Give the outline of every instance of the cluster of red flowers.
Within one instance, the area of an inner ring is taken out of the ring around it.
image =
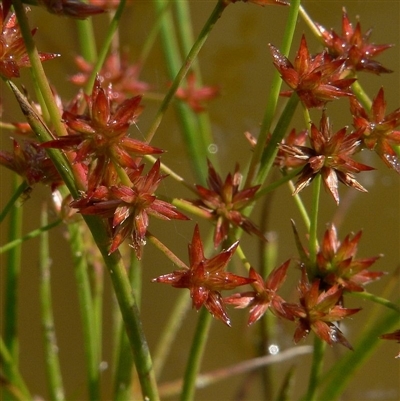
[[[214,247],[218,249],[224,242],[232,244],[210,259],[206,259],[197,224],[189,248],[189,266],[152,280],[189,290],[194,308],[206,307],[212,315],[230,325],[225,305],[233,305],[239,308],[250,308],[249,324],[253,324],[269,310],[275,315],[296,323],[294,338],[296,343],[312,331],[328,344],[340,343],[352,348],[336,323],[360,310],[343,307],[343,296],[348,291],[364,291],[364,285],[381,277],[383,273],[367,270],[379,257],[355,259],[361,232],[346,237],[342,243],[338,240],[335,226],[330,226],[325,232],[315,259],[311,260],[309,251],[302,247],[298,232],[294,230],[300,256],[299,261],[301,276],[298,286],[298,302],[287,302],[277,293],[287,277],[290,260],[273,270],[265,279],[252,267],[247,278],[225,271],[238,245],[234,233],[239,228],[266,241],[264,234],[245,214],[262,185],[243,187],[239,166],[223,180],[209,161],[207,186],[195,185],[198,198],[188,202],[215,224]],[[142,96],[151,86],[139,80],[141,65],[131,65],[126,57],[111,53],[96,78],[90,95],[79,94],[68,106],[59,105],[68,134],[40,145],[32,140],[20,144],[14,140],[14,153],[0,151],[0,163],[24,177],[29,186],[40,181],[51,185],[53,190],[63,182],[44,149],[61,149],[73,165],[79,165],[86,176],[81,193],[70,205],[84,215],[96,215],[106,220],[110,235],[109,253],[116,252],[126,239],[140,260],[151,216],[164,220],[189,219],[171,204],[157,197],[156,192],[160,183],[166,176],[161,173],[161,164],[159,159],[146,171],[142,156],[160,154],[164,151],[129,135],[129,128],[135,125],[142,110]],[[317,26],[326,49],[315,56],[311,56],[304,35],[293,63],[271,44],[272,61],[291,90],[282,94],[298,97],[305,108],[324,108],[318,128],[313,122],[309,131],[293,131],[280,143],[274,165],[282,170],[301,168],[294,193],[301,192],[318,174],[322,177],[324,185],[335,201],[339,203],[338,182],[366,193],[365,189],[355,178],[354,174],[373,169],[353,159],[362,148],[375,151],[388,167],[400,173],[399,147],[400,143],[400,108],[387,115],[383,88],[376,96],[369,111],[359,103],[351,89],[358,71],[365,71],[377,74],[391,72],[372,58],[391,46],[369,44],[370,31],[362,35],[359,22],[354,30],[344,10],[342,36]],[[18,77],[20,68],[29,66],[29,60],[15,16],[7,13],[11,2],[4,0],[0,12],[1,22],[0,74],[6,79]],[[117,1],[93,0],[86,4],[70,0],[41,0],[41,4],[54,13],[83,18],[117,6]],[[204,110],[204,103],[218,94],[218,88],[206,86],[199,89],[194,73],[189,73],[186,86],[178,89],[176,98],[186,102],[196,113]],[[333,134],[325,108],[328,102],[342,97],[349,98],[354,129],[349,134],[344,127]],[[94,66],[77,56],[76,63],[81,71],[70,79],[79,86],[87,83]],[[223,297],[220,292],[249,284],[252,290]],[[286,0],[242,0],[262,5],[273,4],[288,5]],[[40,53],[41,61],[50,60],[57,55]],[[15,125],[19,131],[26,130],[24,125]],[[383,338],[399,337],[392,333]]]

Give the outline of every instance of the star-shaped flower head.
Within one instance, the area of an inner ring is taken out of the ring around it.
[[[333,197],[337,204],[339,202],[338,183],[341,182],[347,186],[352,187],[362,192],[368,192],[365,188],[355,180],[354,174],[363,171],[373,170],[373,168],[355,161],[351,157],[358,148],[361,142],[360,138],[362,133],[358,130],[348,135],[346,133],[347,127],[343,128],[334,134],[331,133],[331,127],[325,112],[323,112],[319,129],[313,124],[311,125],[310,136],[311,147],[307,147],[294,145],[280,145],[280,149],[287,153],[292,157],[303,160],[304,166],[300,173],[300,177],[296,183],[294,194],[296,194],[306,187],[315,178],[317,174],[321,174],[323,181],[325,187]]]
[[[214,233],[214,245],[216,249],[223,240],[227,239],[229,232],[231,226],[239,227],[248,233],[252,233],[265,240],[266,240],[262,233],[249,219],[242,214],[242,210],[252,202],[255,194],[260,186],[255,186],[240,190],[240,185],[242,180],[242,176],[239,171],[239,166],[236,165],[234,175],[229,173],[224,182],[215,170],[210,161],[208,161],[208,177],[207,181],[209,188],[206,188],[200,185],[195,185],[200,199],[190,202],[208,212],[209,219],[216,220],[216,227]]]
[[[196,75],[192,72],[187,75],[187,88],[181,87],[176,91],[175,96],[179,99],[186,102],[191,108],[194,112],[199,113],[206,109],[204,103],[218,96],[219,94],[219,88],[215,86],[208,86],[198,87],[196,83]]]
[[[159,276],[151,281],[169,284],[177,288],[186,288],[190,290],[190,295],[192,299],[192,306],[198,310],[204,305],[213,316],[230,326],[230,321],[223,304],[221,293],[222,290],[230,290],[242,285],[252,283],[253,279],[242,277],[226,271],[225,269],[237,247],[239,242],[237,241],[226,250],[209,259],[205,258],[203,246],[200,235],[198,225],[196,225],[194,231],[192,241],[189,245],[189,265],[191,266],[186,269],[181,269],[165,275]]]
[[[342,33],[340,37],[334,30],[328,31],[322,25],[316,24],[317,27],[321,34],[323,42],[331,56],[337,59],[345,60],[345,64],[346,68],[356,71],[365,71],[377,74],[393,72],[382,66],[382,64],[373,59],[387,49],[394,45],[389,44],[377,45],[373,43],[369,43],[369,39],[373,29],[369,29],[366,33],[362,34],[359,21],[354,29],[349,19],[346,11],[343,7],[342,24]]]
[[[90,215],[98,215],[109,220],[112,239],[109,253],[114,253],[125,239],[129,239],[129,244],[136,251],[136,255],[140,260],[142,253],[142,248],[145,243],[145,237],[149,221],[149,215],[165,220],[177,219],[182,220],[188,220],[188,218],[177,210],[172,204],[156,198],[155,192],[161,181],[166,176],[160,174],[160,161],[157,160],[147,174],[143,174],[144,164],[134,170],[130,171],[129,176],[132,186],[121,185],[108,187],[104,186],[100,186],[96,188],[90,193],[71,203],[71,206],[78,209],[80,213]]]
[[[333,60],[324,52],[312,57],[309,52],[305,37],[303,34],[299,48],[293,65],[274,45],[269,45],[273,58],[273,63],[281,75],[282,78],[291,89],[289,93],[296,92],[303,104],[308,108],[316,107],[321,108],[329,101],[345,96],[353,96],[350,90],[350,86],[356,79],[342,79],[342,75],[344,64],[344,60]],[[285,92],[281,94],[289,94]]]
[[[103,66],[98,75],[102,86],[109,88],[111,83],[112,97],[113,102],[121,104],[127,97],[141,95],[150,89],[150,84],[139,80],[139,76],[141,71],[141,64],[130,64],[127,52],[111,52],[105,61]],[[93,69],[93,65],[80,56],[76,56],[75,62],[80,71],[69,79],[75,84],[81,86],[85,85],[88,80]]]
[[[286,278],[286,273],[290,263],[290,259],[271,272],[265,281],[263,279],[255,270],[252,266],[249,272],[249,278],[255,280],[251,285],[255,291],[234,294],[223,299],[224,303],[233,305],[237,308],[243,308],[250,307],[248,325],[252,324],[261,318],[269,308],[275,315],[291,320],[294,319],[290,311],[285,307],[286,303],[277,293]]]
[[[304,268],[302,270],[302,277],[298,286],[300,301],[300,305],[290,304],[286,304],[286,307],[290,309],[297,323],[297,327],[294,336],[294,342],[297,343],[308,335],[311,330],[321,339],[331,345],[336,343],[340,343],[350,349],[353,349],[338,327],[333,323],[358,312],[361,309],[353,309],[345,308],[338,304],[342,296],[342,289],[335,285],[331,287],[326,291],[320,291],[320,279],[315,279],[310,283]]]
[[[97,76],[91,96],[85,96],[88,107],[88,113],[83,115],[78,114],[78,105],[71,111],[64,111],[63,120],[71,131],[70,135],[47,142],[41,146],[76,151],[74,162],[90,165],[89,188],[92,188],[102,183],[110,163],[125,168],[137,169],[136,157],[141,155],[162,153],[161,149],[156,148],[146,143],[129,137],[128,128],[135,123],[142,109],[140,105],[141,95],[125,100],[114,109],[111,92],[102,88],[99,77]]]
[[[45,150],[37,143],[30,140],[26,140],[20,143],[13,139],[13,152],[0,151],[0,164],[22,176],[30,187],[39,182],[51,186],[52,192],[63,183],[63,182],[59,174],[52,161],[48,156]]]
[[[353,115],[353,123],[354,127],[362,132],[362,144],[367,148],[376,152],[388,167],[393,169],[400,174],[400,156],[396,150],[400,145],[400,131],[394,129],[400,126],[400,108],[386,115],[386,102],[384,98],[384,91],[382,87],[373,101],[370,113],[355,99],[351,99],[351,111]]]
[[[309,251],[302,246],[296,227],[293,222],[293,229],[298,250],[301,258],[300,263],[308,268],[306,270],[315,272],[315,277],[320,279],[321,289],[327,289],[336,284],[345,291],[352,291],[359,292],[364,291],[365,285],[380,278],[385,272],[372,272],[368,270],[381,256],[356,259],[357,248],[362,235],[362,230],[355,235],[351,234],[347,235],[341,243],[337,236],[337,230],[332,223],[325,232],[316,256],[315,265],[312,265],[309,256]]]
[[[5,7],[3,12],[3,4],[0,4],[0,76],[6,79],[15,78],[20,76],[19,68],[30,67],[30,62],[18,23],[15,14],[7,14]],[[40,52],[39,55],[41,61],[47,61],[59,56],[58,54],[44,53]],[[36,33],[36,28],[31,31],[32,36]]]

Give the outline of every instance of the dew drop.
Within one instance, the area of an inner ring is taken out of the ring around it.
[[[212,154],[216,154],[218,151],[218,146],[215,144],[210,144],[208,147],[208,152]]]
[[[278,354],[280,350],[278,345],[274,344],[271,344],[268,348],[269,353],[272,355],[276,355]]]

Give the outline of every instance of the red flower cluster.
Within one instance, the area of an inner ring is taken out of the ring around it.
[[[340,37],[334,30],[330,32],[321,25],[316,23],[316,25],[321,34],[324,44],[328,50],[330,56],[336,59],[344,60],[346,68],[352,71],[364,71],[371,72],[376,74],[393,72],[383,67],[380,63],[373,59],[378,55],[393,46],[389,44],[377,45],[373,43],[369,43],[369,39],[372,32],[371,28],[363,35],[361,31],[361,26],[358,21],[355,28],[351,24],[345,9],[343,7],[342,26],[342,33]]]
[[[204,102],[206,102],[214,98],[219,95],[219,88],[210,86],[197,87],[196,82],[196,77],[193,72],[187,75],[187,87],[185,88],[181,87],[176,91],[175,96],[179,99],[186,102],[190,106],[194,112],[199,113],[205,110]]]
[[[355,180],[354,173],[358,173],[364,171],[372,170],[373,168],[358,162],[354,161],[351,157],[358,149],[361,142],[362,131],[358,130],[347,135],[345,127],[332,135],[328,118],[324,112],[320,122],[319,130],[313,123],[311,126],[311,133],[310,137],[311,147],[281,144],[280,149],[291,157],[300,160],[304,166],[301,172],[295,188],[294,194],[296,194],[306,187],[315,178],[317,174],[321,174],[325,187],[333,197],[338,204],[339,201],[338,185],[339,181],[346,185],[363,192],[368,192],[365,188]]]
[[[388,167],[393,169],[400,174],[400,162],[399,155],[397,150],[400,145],[400,131],[394,129],[400,126],[400,108],[386,115],[386,103],[384,97],[384,90],[381,88],[372,103],[371,111],[369,112],[354,98],[350,100],[354,127],[362,132],[362,144],[367,148],[376,152]]]
[[[275,66],[280,73],[282,78],[289,86],[293,90],[288,93],[296,92],[306,108],[323,107],[329,101],[345,96],[353,96],[350,90],[350,86],[356,79],[342,78],[345,67],[345,59],[332,60],[326,53],[320,53],[313,57],[310,55],[304,34],[301,40],[300,47],[297,53],[293,64],[274,46],[270,44],[270,48],[273,58],[273,62]]]
[[[130,64],[128,58],[128,52],[120,54],[112,51],[105,61],[98,75],[98,79],[104,88],[106,88],[112,85],[112,100],[120,105],[128,96],[133,96],[142,95],[150,89],[150,84],[139,80],[139,76],[141,71],[141,64]],[[75,84],[80,86],[85,85],[93,69],[93,65],[85,60],[82,56],[77,56],[74,60],[80,71],[80,72],[72,76],[70,80]]]
[[[229,326],[231,325],[230,321],[223,304],[221,294],[221,290],[230,290],[242,285],[248,284],[254,281],[252,278],[247,278],[239,276],[224,270],[231,259],[238,245],[237,241],[227,249],[210,259],[205,258],[203,245],[201,239],[198,226],[196,224],[191,244],[189,244],[189,262],[190,266],[186,269],[177,270],[172,273],[160,276],[151,281],[169,284],[177,288],[189,288],[193,307],[198,310],[204,305],[213,316],[222,321]]]
[[[255,194],[260,186],[256,186],[240,190],[240,185],[242,180],[242,176],[239,171],[239,166],[236,165],[234,174],[228,174],[224,182],[219,176],[210,162],[208,160],[208,178],[207,180],[209,188],[206,188],[200,185],[195,185],[200,198],[199,200],[191,201],[191,203],[206,211],[209,219],[216,220],[216,226],[214,234],[214,245],[216,249],[228,236],[231,226],[239,227],[248,233],[252,233],[265,240],[264,234],[246,217],[242,214],[242,210],[252,202]]]
[[[172,205],[167,202],[158,199],[154,193],[161,181],[165,176],[160,174],[160,162],[158,159],[146,175],[142,175],[144,164],[128,173],[132,186],[121,185],[103,186],[98,186],[87,194],[85,194],[79,199],[72,202],[71,206],[79,210],[80,214],[91,215],[97,215],[102,217],[108,219],[112,236],[112,240],[109,253],[114,253],[125,239],[129,238],[130,244],[134,249],[139,260],[142,254],[142,248],[145,243],[145,237],[149,221],[149,215],[165,220],[175,219],[188,220],[186,216],[181,213]]]
[[[85,96],[88,107],[88,114],[78,114],[79,104],[75,105],[71,111],[64,111],[63,119],[70,130],[70,135],[47,142],[42,146],[75,151],[75,163],[84,163],[90,166],[88,181],[89,188],[93,188],[100,184],[107,184],[107,179],[110,175],[110,169],[117,167],[136,169],[138,167],[137,156],[148,154],[160,154],[162,150],[128,136],[128,128],[135,123],[142,109],[140,105],[141,97],[139,96],[125,100],[115,108],[113,108],[111,87],[106,90],[102,88],[99,77],[97,76],[91,96]]]
[[[22,36],[15,14],[8,14],[10,4],[6,5],[4,3],[0,5],[0,76],[6,79],[15,78],[20,76],[19,68],[30,67],[30,62]],[[59,56],[58,54],[44,53],[39,53],[40,61],[47,61]],[[34,35],[37,29],[33,29],[30,34]]]

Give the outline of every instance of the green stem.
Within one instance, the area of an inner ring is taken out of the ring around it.
[[[92,89],[97,73],[101,70],[113,40],[114,35],[118,28],[121,17],[126,4],[126,0],[120,0],[118,7],[111,21],[107,31],[105,40],[102,46],[98,57],[95,65],[87,82],[85,87],[85,91],[87,94],[91,93]]]
[[[177,334],[181,326],[183,319],[190,307],[190,298],[186,291],[181,291],[170,314],[169,318],[165,326],[157,343],[157,346],[154,352],[154,368],[157,379],[161,374],[172,345],[177,338]]]
[[[311,212],[310,226],[309,237],[309,254],[310,264],[312,271],[308,272],[310,280],[314,277],[315,269],[316,256],[318,248],[317,232],[318,226],[319,201],[320,195],[321,185],[322,179],[319,173],[315,178],[313,184],[313,192]]]
[[[41,316],[43,331],[43,335],[45,355],[45,362],[50,399],[57,401],[63,401],[65,397],[61,372],[60,366],[58,349],[55,330],[51,294],[51,282],[50,278],[51,274],[51,259],[49,253],[49,237],[48,232],[43,231],[40,236],[40,254],[39,258],[40,280],[40,290]],[[48,222],[48,215],[47,208],[42,208],[41,225],[46,226]]]
[[[39,236],[43,233],[48,231],[53,228],[59,225],[62,221],[62,219],[59,219],[55,221],[32,231],[29,233],[21,237],[16,239],[9,242],[5,245],[1,247],[0,248],[0,254],[4,253],[13,249],[19,246],[24,242],[30,239],[32,239]]]
[[[100,357],[101,344],[98,343],[99,337],[97,332],[99,329],[96,325],[94,308],[89,278],[85,242],[82,237],[81,228],[78,224],[68,226],[70,238],[71,251],[73,259],[73,263],[77,285],[81,319],[83,330],[85,358],[86,358],[87,381],[89,400],[100,400],[100,373],[99,368],[101,356]]]
[[[325,351],[326,347],[326,343],[319,338],[315,334],[314,343],[313,358],[309,381],[308,388],[306,395],[303,399],[305,401],[313,401],[317,400],[316,395],[316,391],[320,383],[320,379],[321,377],[324,358]]]
[[[4,345],[8,350],[15,365],[18,366],[19,354],[18,329],[17,319],[18,315],[18,298],[19,290],[18,286],[20,274],[21,262],[21,247],[17,246],[9,253],[6,265],[6,271],[4,291]],[[10,218],[8,239],[12,242],[21,236],[22,226],[23,209],[14,205],[10,213]],[[21,186],[21,178],[14,174],[12,186],[14,190]],[[13,370],[8,372],[5,364],[5,373],[9,375],[13,380]]]
[[[375,321],[373,324],[369,325],[368,330],[360,335],[359,340],[354,348],[354,351],[346,353],[327,373],[324,378],[324,382],[325,386],[323,391],[319,395],[319,400],[328,400],[333,401],[339,398],[344,391],[358,369],[360,369],[376,349],[383,342],[379,338],[380,335],[389,331],[398,326],[399,318],[398,313],[390,312],[379,321]]]
[[[143,397],[153,401],[158,401],[159,397],[151,357],[141,322],[139,310],[135,295],[132,290],[127,273],[119,252],[115,252],[109,255],[108,250],[109,237],[106,228],[101,220],[94,216],[85,216],[85,220],[89,227],[96,242],[101,252],[111,279],[113,287],[123,319],[131,348],[142,391]]]
[[[298,95],[294,93],[290,98],[287,103],[281,115],[270,139],[261,156],[260,168],[258,172],[256,182],[259,183],[263,183],[265,180],[273,164],[276,155],[278,151],[277,143],[281,142],[287,131],[299,101]],[[256,147],[256,149],[259,141],[258,141]],[[263,143],[265,144],[265,139]]]
[[[15,204],[20,197],[29,187],[29,186],[26,181],[23,181],[16,189],[4,208],[0,214],[0,223],[2,222],[7,215],[12,209]]]
[[[265,157],[265,152],[264,148],[268,134],[270,130],[278,101],[280,89],[282,84],[282,80],[278,72],[275,70],[273,77],[270,92],[266,104],[267,104],[256,146],[253,155],[246,180],[245,187],[249,187],[255,183],[260,183],[264,181],[270,167],[264,165],[271,155],[271,151],[276,147],[276,143],[271,143],[267,146],[272,148]],[[288,56],[290,51],[297,22],[301,0],[291,0],[288,18],[285,28],[282,45],[280,50],[283,55]],[[291,117],[286,116],[289,125]],[[282,137],[286,133],[282,132]],[[273,161],[271,160],[271,166]]]
[[[379,297],[375,295],[365,291],[361,292],[357,292],[351,291],[348,294],[368,300],[384,306],[397,312],[400,313],[400,307],[397,305],[391,302],[385,298]]]
[[[186,368],[182,390],[180,398],[181,401],[190,401],[194,399],[194,397],[196,386],[196,381],[200,368],[201,362],[208,336],[209,330],[211,326],[212,316],[204,306],[200,311],[199,318],[192,344]]]
[[[3,376],[2,379],[2,385],[6,391],[11,396],[19,401],[24,401],[33,399],[18,369],[17,363],[6,346],[4,342],[2,337],[0,337],[0,363],[3,368],[5,378],[3,382]]]
[[[178,47],[174,35],[174,23],[169,9],[165,14],[161,28],[162,34],[162,42],[170,76],[173,77],[173,81],[161,104],[153,122],[146,136],[147,143],[151,141],[157,130],[168,107],[183,79],[189,70],[215,24],[222,14],[229,2],[223,0],[219,0],[187,56],[181,67],[179,61],[180,59]],[[193,169],[199,181],[204,182],[206,174],[206,166],[205,159],[207,155],[207,150],[202,140],[197,138],[196,121],[192,112],[187,105],[182,102],[177,102],[177,107],[183,129],[182,130]],[[159,12],[165,8],[165,0],[156,0],[156,7]]]
[[[175,2],[175,6],[177,13],[178,29],[184,53],[188,55],[194,42],[194,38],[189,5],[190,1],[186,0]],[[210,118],[209,114],[206,112],[202,112],[196,114],[199,129],[198,130],[197,136],[201,136],[204,148],[208,149],[209,145],[214,143],[214,139],[212,133]],[[192,69],[195,75],[197,84],[202,87],[202,81],[200,65],[197,58],[192,63]],[[217,166],[218,160],[213,153],[207,152],[208,157],[216,168]]]
[[[129,401],[132,397],[133,359],[130,352],[130,347],[128,339],[123,327],[121,319],[116,318],[116,328],[115,332],[116,336],[115,359],[115,363],[116,367],[114,375],[114,384],[113,389],[114,395],[113,400],[120,401]],[[132,289],[138,302],[138,306],[140,309],[140,303],[142,279],[142,267],[140,262],[137,258],[135,252],[132,252],[131,258],[131,262],[129,270],[129,279],[132,286]],[[156,371],[154,361],[154,371]]]
[[[93,26],[93,22],[92,18],[88,18],[84,20],[76,20],[78,30],[78,34],[80,47],[80,53],[86,61],[90,63],[94,63],[97,59],[97,53],[96,44]]]

